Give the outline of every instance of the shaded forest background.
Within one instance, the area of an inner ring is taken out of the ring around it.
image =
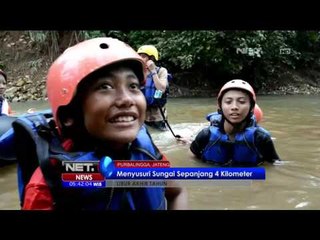
[[[47,71],[53,61],[68,47],[86,39],[104,36],[115,37],[126,42],[135,49],[144,44],[154,44],[160,52],[159,64],[167,68],[175,76],[170,84],[171,88],[170,97],[181,97],[215,96],[220,87],[227,81],[236,78],[241,78],[251,83],[254,87],[258,94],[320,94],[320,31],[314,31],[214,31],[164,31],[106,31],[0,31],[0,68],[6,71],[9,79],[6,96],[11,101],[22,101],[46,99],[45,83]]]

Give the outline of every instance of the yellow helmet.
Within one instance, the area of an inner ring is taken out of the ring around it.
[[[150,45],[144,45],[140,47],[137,52],[139,53],[143,53],[148,55],[149,56],[154,56],[155,60],[158,61],[159,57],[158,50],[154,47],[156,46]]]

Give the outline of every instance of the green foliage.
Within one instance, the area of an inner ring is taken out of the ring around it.
[[[58,53],[59,55],[59,35],[58,31],[28,31],[30,39],[42,52],[46,53],[50,54],[48,55],[53,59]]]
[[[43,59],[41,57],[40,59],[34,60],[28,62],[27,65],[29,67],[30,71],[32,74],[36,72],[42,67],[43,63]]]
[[[84,39],[89,39],[99,37],[105,37],[105,33],[101,31],[82,31],[80,32],[84,35]]]
[[[48,54],[53,59],[60,54],[60,46],[64,49],[68,47],[86,39],[105,36],[105,34],[101,31],[28,31],[29,36],[31,41],[43,52]],[[64,43],[67,42],[67,44]]]
[[[162,65],[169,66],[174,73],[191,72],[200,77],[187,82],[194,85],[200,78],[204,78],[210,83],[214,83],[219,79],[227,79],[231,77],[244,77],[253,81],[256,85],[260,85],[271,77],[279,77],[284,71],[313,66],[315,63],[319,63],[320,43],[320,35],[318,31],[267,31],[263,30],[247,31],[216,31],[210,30],[188,31],[159,30],[149,31],[128,31],[106,30],[102,31],[79,31],[72,35],[76,41],[103,36],[114,37],[124,41],[136,49],[145,44],[153,44],[159,49],[160,61]],[[52,53],[57,49],[60,40],[63,36],[62,32],[52,31],[39,31],[30,33],[31,40],[37,43],[40,47],[50,49]],[[198,81],[198,85],[203,84]]]
[[[131,31],[121,37],[126,40],[132,46],[136,48],[144,44],[153,44],[159,49],[161,61],[170,66],[177,71],[196,71],[200,74],[204,74],[210,80],[210,75],[215,75],[218,71],[220,76],[244,76],[250,78],[259,85],[262,81],[266,81],[269,77],[276,77],[283,73],[284,69],[292,69],[301,68],[313,63],[319,59],[320,47],[320,37],[319,32],[311,31],[307,32],[287,31],[266,31],[262,30],[248,31],[208,31],[202,30],[200,31]]]

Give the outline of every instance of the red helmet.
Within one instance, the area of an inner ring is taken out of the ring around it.
[[[255,104],[254,109],[254,114],[256,118],[258,124],[263,118],[263,112],[261,108],[260,108],[258,104]]]
[[[4,78],[7,83],[7,76],[5,72],[1,69],[0,70],[0,74],[3,75]]]
[[[128,60],[138,62],[141,67],[141,72],[140,69],[135,72],[141,84],[145,82],[145,72],[144,61],[135,50],[125,43],[117,39],[104,37],[87,40],[79,43],[65,50],[63,54],[55,60],[55,61],[51,66],[48,72],[47,81],[47,90],[48,100],[51,106],[55,121],[57,116],[57,109],[61,106],[68,105],[74,96],[78,85],[85,77],[99,69],[115,63]]]
[[[251,85],[247,82],[243,80],[239,79],[235,79],[226,83],[221,89],[217,98],[219,105],[223,96],[226,91],[226,90],[231,89],[240,89],[244,90],[248,92],[252,98],[255,104],[256,102],[256,96],[254,90]]]

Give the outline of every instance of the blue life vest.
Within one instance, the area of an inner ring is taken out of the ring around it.
[[[12,127],[12,124],[18,117],[14,116],[10,116],[4,115],[0,117],[0,159],[3,160],[8,161],[12,161],[10,162],[16,161],[16,156],[15,152],[16,152],[15,148],[14,139],[14,131]],[[49,109],[45,110],[43,110],[39,112],[39,113],[43,114],[47,119],[52,118],[52,111]],[[29,115],[31,114],[22,114],[20,117]]]
[[[66,189],[62,187],[61,172],[62,161],[96,161],[100,160],[94,152],[68,152],[63,149],[54,125],[53,120],[49,122],[44,115],[38,113],[20,117],[12,123],[14,134],[16,150],[15,154],[18,161],[18,180],[19,194],[21,205],[23,205],[24,195],[24,189],[35,170],[39,165],[53,197],[55,209],[86,209],[93,210],[144,209],[151,210],[166,209],[166,200],[164,194],[164,188],[96,188],[92,189],[70,188]],[[145,127],[142,126],[135,141],[131,144],[130,149],[132,153],[131,160],[161,160],[163,156],[155,146],[152,141]]]
[[[8,162],[14,162],[16,159],[15,154],[15,150],[13,142],[14,142],[14,137],[13,130],[11,125],[17,118],[17,117],[2,115],[0,118],[0,159],[5,161]]]
[[[209,142],[205,148],[202,154],[202,159],[206,161],[212,162],[223,165],[232,163],[238,165],[257,165],[261,162],[262,158],[260,153],[255,145],[255,133],[259,128],[264,134],[269,135],[269,133],[264,129],[260,127],[250,127],[246,128],[244,132],[238,133],[235,136],[235,142],[228,141],[228,135],[221,132],[219,128],[215,126],[210,126],[210,137]]]
[[[143,94],[144,93],[147,103],[147,106],[158,107],[162,107],[167,103],[167,99],[169,92],[169,79],[173,78],[172,77],[172,75],[168,73],[168,84],[166,88],[165,92],[162,93],[161,97],[157,96],[158,93],[156,92],[157,90],[154,83],[153,79],[153,75],[151,73],[147,76],[145,85],[142,89]],[[157,69],[157,73],[158,73],[160,69],[158,66]]]

